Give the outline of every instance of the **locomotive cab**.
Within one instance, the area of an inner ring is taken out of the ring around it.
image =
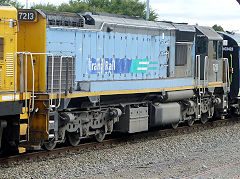
[[[196,26],[197,31],[196,38],[196,55],[200,57],[200,75],[201,75],[200,79],[209,82],[222,82],[223,78],[223,74],[224,68],[222,60],[223,56],[222,55],[222,50],[223,40],[221,36],[216,33],[213,29],[208,27]]]
[[[28,114],[27,114],[30,95],[28,92],[24,93],[17,90],[18,85],[17,84],[18,76],[16,72],[17,70],[17,62],[15,56],[17,52],[17,39],[19,31],[19,26],[18,22],[17,9],[5,3],[0,3],[0,152],[18,152],[18,150],[21,152],[25,151],[25,149],[19,146],[28,140]]]
[[[231,99],[229,101],[230,105],[232,114],[236,114],[238,115],[240,114],[239,101],[239,69],[240,49],[240,34],[239,34],[232,32],[219,32],[220,35],[224,38],[223,49],[223,57],[228,59],[229,67],[230,88],[229,98]]]
[[[234,103],[236,99],[239,95],[239,68],[240,50],[240,34],[239,34],[232,32],[219,32],[219,34],[223,37],[224,41],[223,46],[223,56],[224,58],[228,58],[229,62],[230,83],[230,95],[231,103]]]

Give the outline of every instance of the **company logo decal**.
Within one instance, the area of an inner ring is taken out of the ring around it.
[[[89,58],[88,63],[88,72],[91,74],[96,74],[101,73],[99,74],[108,73],[112,73],[116,74],[125,73],[147,73],[148,71],[152,71],[160,69],[157,61],[151,61],[148,59],[134,59],[122,58],[124,59],[116,58]]]

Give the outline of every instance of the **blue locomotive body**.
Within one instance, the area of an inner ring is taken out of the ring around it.
[[[175,128],[181,123],[186,123],[191,126],[194,122],[199,120],[204,123],[214,116],[223,117],[229,112],[229,104],[239,113],[239,103],[229,103],[229,96],[237,96],[239,86],[232,84],[230,92],[231,77],[238,80],[240,76],[234,76],[228,71],[231,66],[228,57],[223,58],[223,38],[211,28],[200,26],[193,26],[183,23],[161,22],[152,22],[141,19],[111,14],[95,13],[79,13],[55,12],[36,10],[18,10],[19,14],[31,15],[35,18],[24,19],[20,18],[17,49],[16,66],[18,90],[22,93],[31,94],[31,101],[25,101],[25,110],[29,115],[23,115],[22,118],[32,119],[23,126],[29,137],[24,143],[24,147],[35,148],[44,147],[48,150],[52,150],[58,143],[67,142],[75,147],[84,138],[95,137],[98,142],[102,141],[106,135],[115,132],[133,133],[145,131],[154,128],[170,125]],[[239,69],[239,63],[233,67]],[[240,62],[238,58],[233,63]]]
[[[102,141],[106,135],[114,131],[119,132],[132,133],[146,131],[154,127],[169,125],[176,128],[179,123],[187,123],[192,126],[195,121],[200,120],[204,123],[215,115],[222,116],[226,114],[228,107],[228,94],[229,86],[228,61],[222,58],[222,37],[210,27],[193,26],[183,23],[161,22],[151,22],[140,19],[110,14],[94,13],[86,13],[82,14],[44,11],[37,10],[37,13],[42,22],[23,24],[30,27],[39,25],[43,29],[42,34],[41,48],[33,50],[43,50],[41,54],[46,56],[30,61],[38,67],[39,73],[35,71],[35,78],[40,81],[32,89],[34,93],[32,99],[36,111],[31,115],[33,125],[30,130],[30,134],[34,134],[34,145],[44,145],[46,149],[51,150],[59,143],[67,141],[73,146],[78,145],[80,139],[94,136],[97,141]],[[25,47],[24,51],[33,51],[30,47]],[[39,55],[38,52],[32,55]]]
[[[83,29],[75,28],[57,27],[51,26],[47,27],[46,36],[46,51],[57,56],[75,56],[75,73],[74,77],[75,85],[75,90],[88,91],[92,92],[99,91],[132,90],[159,88],[166,88],[186,86],[193,86],[193,70],[191,65],[186,70],[186,74],[181,77],[175,75],[176,35],[176,31],[182,31],[191,34],[195,33],[194,27],[183,24],[173,24],[165,22],[150,22],[146,25],[146,21],[130,19],[130,23],[125,21],[121,18],[115,17],[102,28],[116,28],[110,32],[105,32],[97,23],[104,23],[103,20],[99,20],[100,15],[91,15],[92,18],[95,18],[95,25],[89,25]],[[194,38],[192,38],[187,52],[193,64],[195,59],[195,49]],[[178,55],[187,57],[187,54],[180,53]],[[133,21],[136,25],[132,25]],[[179,65],[186,65],[186,63]]]

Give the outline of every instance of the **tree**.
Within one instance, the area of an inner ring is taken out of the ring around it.
[[[47,3],[49,4],[35,4],[31,7],[34,9],[38,9],[51,10],[65,12],[75,12],[73,13],[86,12],[88,11],[93,12],[103,12],[122,15],[126,15],[134,17],[146,18],[146,3],[140,2],[140,0],[70,0],[69,3],[62,3],[61,5],[57,6]],[[150,13],[150,20],[156,20],[157,18],[157,13],[153,10],[151,8]]]
[[[13,0],[0,0],[0,3],[6,3],[10,4],[15,7],[18,8],[23,8],[23,5],[18,2],[19,1]]]
[[[222,31],[223,33],[224,29],[219,25],[215,24],[212,28],[216,31]]]
[[[33,3],[33,6],[30,8],[36,9],[40,9],[52,11],[57,11],[57,6],[54,5],[49,3],[45,4],[37,4]]]

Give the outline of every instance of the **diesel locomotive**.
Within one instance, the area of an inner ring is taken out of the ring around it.
[[[106,135],[113,132],[132,133],[146,131],[152,128],[170,125],[174,128],[184,122],[191,126],[198,120],[204,123],[214,116],[223,117],[227,114],[231,105],[238,109],[237,105],[230,104],[229,96],[233,82],[230,70],[228,56],[223,56],[224,38],[210,27],[194,26],[183,23],[161,22],[152,22],[126,16],[101,13],[71,13],[26,9],[18,9],[8,6],[0,6],[0,75],[1,83],[0,87],[2,99],[0,103],[6,108],[1,108],[0,128],[1,150],[9,150],[10,146],[14,149],[38,149],[42,147],[50,151],[59,143],[67,142],[75,147],[84,138],[95,137],[100,143]],[[234,101],[238,95],[238,86],[234,92]],[[15,135],[13,144],[12,140],[11,135]]]

